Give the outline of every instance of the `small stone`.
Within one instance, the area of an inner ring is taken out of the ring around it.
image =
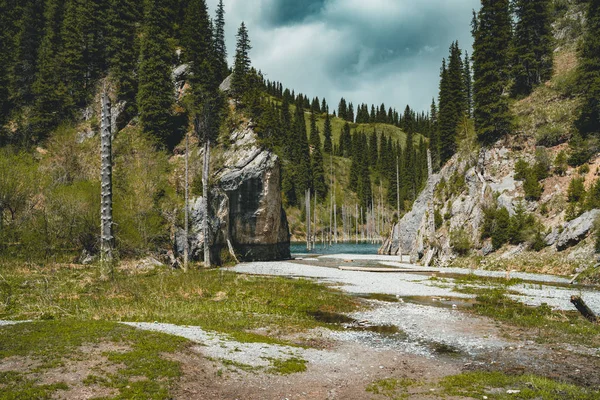
[[[508,394],[516,394],[520,393],[520,390],[514,390],[510,389],[505,392]]]

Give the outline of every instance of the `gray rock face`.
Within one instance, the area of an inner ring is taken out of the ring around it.
[[[556,229],[545,238],[548,245],[556,245],[557,250],[561,251],[573,246],[585,239],[593,228],[595,220],[600,214],[600,209],[596,209],[587,212],[575,219],[564,224],[560,233],[558,229]]]
[[[280,161],[275,154],[258,146],[254,132],[250,129],[232,132],[231,137],[232,146],[222,155],[227,164],[214,174],[215,187],[211,191],[209,202],[209,241],[211,249],[211,258],[219,264],[221,251],[227,250],[229,241],[239,261],[260,261],[286,259],[290,259],[290,248],[289,229],[285,212],[282,206],[280,183]],[[191,205],[190,233],[190,258],[202,260],[204,248],[204,237],[202,231],[202,223],[205,217],[203,211],[204,198],[198,196]],[[175,240],[175,247],[178,253],[182,254],[185,241],[184,231],[179,228]]]
[[[220,84],[219,89],[224,92],[229,92],[231,89],[231,83],[232,75],[230,75]]]

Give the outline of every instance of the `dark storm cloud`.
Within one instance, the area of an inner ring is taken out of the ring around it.
[[[271,9],[267,11],[267,18],[264,20],[274,26],[279,26],[299,23],[310,17],[318,16],[322,11],[325,4],[325,0],[308,0],[304,1],[286,0],[280,0],[273,3]]]
[[[462,48],[470,49],[471,43],[470,30],[471,10],[479,7],[479,0],[341,0],[314,0],[302,1],[280,0],[225,0],[226,8],[229,54],[233,56],[235,31],[242,20],[247,23],[253,46],[251,54],[253,65],[262,70],[269,79],[279,80],[287,86],[310,96],[326,97],[330,104],[336,105],[341,96],[355,103],[381,103],[401,109],[407,104],[419,110],[427,110],[432,97],[437,97],[439,70],[442,58],[448,56],[448,49],[452,41],[458,40]],[[209,0],[209,5],[213,10],[217,0]]]

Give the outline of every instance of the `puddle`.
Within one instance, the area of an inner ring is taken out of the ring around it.
[[[396,303],[400,301],[395,295],[379,293],[369,293],[367,294],[358,294],[355,296],[365,299],[371,300],[375,300],[387,302]]]
[[[451,345],[445,343],[437,342],[428,342],[428,346],[434,353],[439,355],[454,356],[459,356],[462,352],[457,348]]]
[[[353,318],[343,314],[329,312],[323,311],[317,311],[309,313],[314,319],[320,322],[332,324],[351,324],[358,322]]]
[[[401,297],[405,302],[419,305],[430,306],[441,308],[452,309],[465,309],[470,308],[477,303],[475,299],[462,298],[442,297],[418,296],[412,296],[408,297]]]

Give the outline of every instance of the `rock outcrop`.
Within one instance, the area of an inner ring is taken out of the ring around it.
[[[280,161],[275,154],[260,147],[255,134],[251,128],[233,131],[230,137],[230,145],[220,157],[224,162],[224,166],[214,173],[211,180],[213,184],[209,198],[209,241],[212,259],[218,265],[223,251],[233,251],[238,261],[276,260],[290,258],[290,248],[289,229],[285,212],[283,208],[280,186]],[[198,197],[191,202],[189,246],[191,259],[203,259],[204,239],[202,229],[202,223],[205,217],[203,211],[204,197]],[[175,248],[179,254],[183,254],[185,235],[182,229],[177,229]]]
[[[562,251],[577,244],[582,240],[586,238],[593,228],[595,220],[600,216],[600,210],[597,209],[586,212],[577,218],[567,222],[559,228],[555,228],[546,238],[546,242],[549,246],[556,245],[557,250]]]

